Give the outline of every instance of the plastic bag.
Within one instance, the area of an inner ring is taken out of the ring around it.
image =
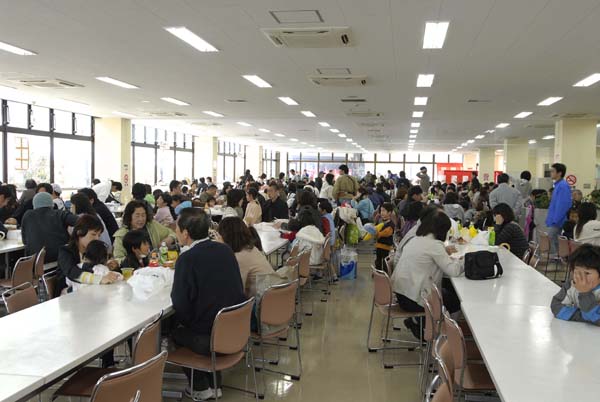
[[[132,287],[134,297],[142,300],[146,300],[160,292],[163,288],[172,286],[174,277],[174,271],[168,268],[156,267],[158,268],[151,268],[149,267],[136,270],[131,278],[127,281],[128,285]]]
[[[489,232],[487,231],[481,231],[471,240],[471,244],[476,245],[484,246],[488,246],[489,244]]]
[[[358,243],[360,235],[357,225],[353,224],[347,224],[346,227],[346,244],[351,245],[355,245]]]
[[[355,279],[357,275],[357,271],[358,257],[356,250],[354,248],[346,247],[346,246],[341,250],[340,257],[340,279]]]

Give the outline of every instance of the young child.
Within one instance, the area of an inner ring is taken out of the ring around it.
[[[391,219],[392,214],[394,210],[393,204],[389,203],[384,203],[381,207],[381,224],[377,225],[376,240],[376,259],[375,268],[382,271],[384,260],[389,254],[393,247],[393,236],[395,231],[395,227]]]
[[[125,234],[123,238],[123,246],[127,254],[121,264],[121,268],[132,268],[136,269],[140,268],[147,267],[149,263],[148,255],[150,254],[151,244],[147,234],[141,230],[132,230]]]
[[[551,303],[551,309],[555,317],[562,320],[571,321],[587,322],[600,326],[600,247],[584,244],[577,250],[572,255],[569,259],[571,277],[571,281],[566,281],[559,293],[554,296]]]
[[[83,257],[83,261],[78,265],[82,270],[93,274],[97,277],[100,278],[107,274],[110,270],[106,265],[108,258],[108,252],[107,247],[103,241],[99,240],[92,240],[87,246]],[[77,291],[82,286],[86,286],[83,284],[74,282],[67,279],[67,285],[72,287],[73,291]]]
[[[568,220],[564,224],[562,228],[563,232],[563,236],[564,236],[571,240],[574,238],[574,229],[577,224],[578,220],[578,212],[577,208],[573,207],[569,211],[567,216]]]

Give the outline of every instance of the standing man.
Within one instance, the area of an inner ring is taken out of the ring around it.
[[[478,172],[474,171],[472,172],[471,187],[473,189],[480,188],[480,182],[478,179]]]
[[[337,179],[334,184],[333,191],[333,197],[339,206],[344,200],[348,202],[354,198],[357,194],[360,186],[357,180],[353,177],[348,175],[349,170],[347,165],[340,165],[339,167],[340,175]]]
[[[420,172],[416,175],[420,180],[420,185],[423,191],[423,193],[427,194],[431,185],[431,181],[430,178],[427,173],[427,169],[424,165],[420,168]]]
[[[491,192],[489,199],[491,208],[495,208],[498,204],[505,203],[511,207],[516,217],[520,217],[521,210],[523,205],[523,201],[521,197],[521,193],[515,188],[509,186],[509,177],[507,173],[503,173],[498,176],[498,187]]]
[[[567,167],[561,163],[556,163],[551,166],[550,174],[554,184],[551,200],[546,221],[547,231],[550,238],[551,246],[551,254],[555,256],[558,251],[558,238],[561,233],[562,227],[567,219],[567,214],[572,205],[572,200],[571,189],[564,179]]]
[[[397,189],[403,186],[407,189],[411,188],[411,182],[406,178],[406,174],[405,171],[400,171],[399,174],[399,176],[396,182]]]

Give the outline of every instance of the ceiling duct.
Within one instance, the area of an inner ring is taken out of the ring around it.
[[[14,79],[10,80],[11,82],[23,85],[30,87],[41,89],[62,89],[83,88],[84,86],[80,84],[75,83],[60,79],[53,79],[31,78],[27,78],[25,79]]]
[[[382,117],[384,113],[371,111],[370,110],[362,111],[355,110],[351,110],[346,113],[347,118],[348,117],[369,118],[373,118]]]
[[[546,124],[540,123],[542,124],[530,124],[525,126],[526,128],[543,129],[554,129],[554,124]]]
[[[592,117],[587,113],[565,113],[563,114],[555,114],[551,116],[552,118],[561,119],[579,119],[583,118]]]
[[[381,122],[372,121],[374,122],[366,121],[362,121],[360,122],[356,122],[356,124],[358,127],[365,128],[381,128],[385,127],[385,124]]]
[[[307,77],[313,84],[324,87],[343,87],[362,86],[366,85],[367,81],[367,75],[312,75]]]
[[[193,122],[190,124],[203,127],[218,127],[222,126],[222,124],[215,122]]]
[[[278,28],[265,28],[261,30],[272,43],[275,47],[298,48],[337,48],[353,46],[353,42],[351,38],[351,31],[349,27],[316,27],[314,28],[288,28],[284,29]]]
[[[185,117],[188,115],[187,114],[179,112],[156,111],[155,111],[144,111],[143,114],[149,117],[161,117],[159,118],[166,117]]]

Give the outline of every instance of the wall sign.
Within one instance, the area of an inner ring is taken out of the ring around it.
[[[566,178],[567,183],[572,186],[573,184],[574,186],[577,182],[577,179],[575,175],[568,175]]]

